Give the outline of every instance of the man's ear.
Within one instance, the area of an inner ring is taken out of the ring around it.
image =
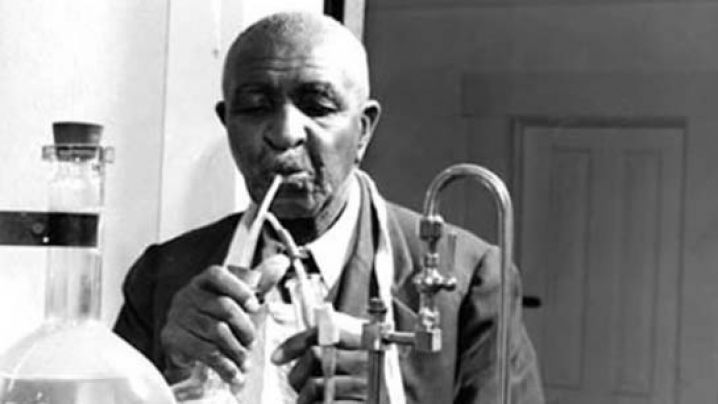
[[[361,162],[371,140],[381,114],[381,106],[378,101],[371,99],[364,104],[361,117],[361,130],[356,159],[357,164]]]
[[[226,126],[226,117],[225,102],[223,101],[218,101],[215,106],[215,111],[219,119],[224,126]]]

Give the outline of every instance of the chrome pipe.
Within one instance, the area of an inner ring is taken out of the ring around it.
[[[508,318],[510,310],[508,275],[512,264],[513,244],[513,226],[514,222],[512,202],[507,188],[502,180],[495,174],[489,170],[480,166],[471,164],[458,164],[449,167],[436,176],[428,188],[424,202],[424,217],[430,224],[442,222],[439,215],[440,193],[449,184],[456,180],[468,177],[478,180],[484,187],[488,188],[494,198],[497,207],[498,217],[498,242],[501,253],[500,262],[500,295],[497,360],[499,372],[498,402],[505,404],[510,403],[510,388],[508,370],[508,357],[509,335]],[[438,263],[438,257],[436,252],[441,230],[432,231],[431,227],[440,227],[428,225],[425,238],[428,245],[427,262],[433,253],[436,257],[432,259]],[[429,304],[433,304],[433,299],[421,299],[420,312],[433,312],[435,307],[423,307],[426,300]],[[425,268],[425,276],[431,276],[428,272],[429,268]]]

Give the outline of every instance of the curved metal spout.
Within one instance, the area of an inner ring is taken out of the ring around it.
[[[513,209],[510,195],[503,181],[491,171],[479,166],[470,164],[458,164],[447,168],[434,178],[429,187],[424,202],[425,223],[422,223],[421,236],[427,243],[428,249],[426,261],[434,261],[438,264],[437,245],[442,232],[442,223],[439,213],[439,194],[448,184],[458,179],[467,177],[476,179],[483,185],[490,190],[495,200],[498,212],[498,230],[499,246],[501,251],[500,270],[500,303],[498,335],[498,349],[499,389],[499,403],[510,403],[510,390],[508,372],[508,343],[509,339],[508,322],[510,307],[508,296],[508,274],[512,263],[513,245]]]

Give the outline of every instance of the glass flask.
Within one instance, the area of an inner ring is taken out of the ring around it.
[[[116,335],[100,322],[101,256],[101,212],[103,203],[104,165],[112,159],[112,149],[100,147],[101,125],[76,122],[53,123],[54,145],[43,147],[43,159],[51,164],[52,172],[49,182],[49,212],[22,212],[23,217],[34,218],[28,231],[38,236],[35,242],[21,244],[39,246],[47,250],[45,317],[40,326],[0,355],[0,404],[170,404],[175,402],[170,390],[160,373],[145,357]]]

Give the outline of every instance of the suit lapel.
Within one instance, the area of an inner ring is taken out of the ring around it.
[[[338,282],[330,291],[328,299],[333,302],[336,309],[356,317],[367,318],[367,303],[370,296],[377,295],[376,286],[376,279],[373,279],[374,261],[378,236],[378,223],[367,190],[362,186],[362,200],[357,228],[357,236],[354,241],[353,252],[349,261],[345,266]],[[394,267],[394,279],[392,289],[395,326],[400,330],[413,330],[416,319],[415,311],[418,306],[418,296],[413,285],[413,262],[402,228],[388,208],[388,227]]]
[[[361,202],[356,235],[349,260],[344,267],[338,282],[330,291],[328,299],[332,301],[336,309],[356,317],[367,318],[367,305],[371,292],[373,264],[376,246],[374,218],[368,194],[360,180],[361,190]]]
[[[388,220],[387,224],[388,228],[393,257],[394,269],[394,281],[392,287],[392,291],[395,321],[397,330],[408,331],[413,330],[416,322],[416,311],[418,307],[419,296],[413,283],[413,279],[415,274],[420,268],[414,268],[414,261],[412,260],[411,251],[406,242],[406,237],[403,232],[406,230],[401,227],[393,213],[391,205],[388,205],[387,214]]]

